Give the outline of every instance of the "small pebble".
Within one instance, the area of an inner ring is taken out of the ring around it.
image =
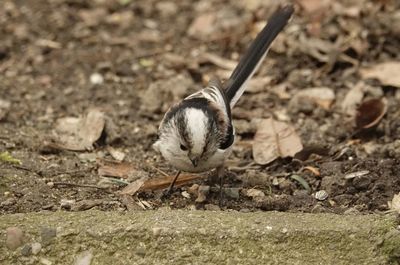
[[[4,201],[0,203],[0,206],[5,207],[13,205],[16,203],[16,199],[14,198],[9,198]]]
[[[95,73],[91,74],[90,78],[90,82],[94,85],[98,85],[103,84],[104,80],[103,76],[99,73]]]
[[[49,260],[45,258],[40,258],[40,260],[39,260],[41,264],[46,265],[52,265],[53,263]]]
[[[246,196],[253,198],[256,197],[265,197],[265,193],[263,191],[256,189],[248,189],[246,192]]]
[[[21,250],[21,254],[24,256],[28,256],[32,254],[32,246],[29,244],[25,245],[24,245]]]
[[[190,194],[186,191],[183,191],[181,194],[184,198],[189,199],[191,198]]]
[[[14,250],[21,246],[23,242],[23,232],[20,228],[16,227],[10,227],[6,229],[6,245],[9,249]]]
[[[209,195],[210,190],[210,186],[202,185],[200,187],[199,185],[198,192],[198,196],[195,201],[199,203],[206,201],[207,197],[208,193]]]
[[[321,190],[315,193],[315,198],[318,200],[322,201],[328,198],[328,194],[325,190]]]
[[[72,207],[76,202],[75,200],[61,199],[60,203],[61,209],[63,209],[70,210]]]
[[[239,190],[241,189],[237,188],[224,188],[223,190],[225,195],[230,198],[234,199],[238,199],[239,197]]]
[[[50,182],[52,181],[46,183],[47,185],[48,186],[52,188],[53,186],[54,188],[54,182]]]
[[[90,265],[93,257],[93,255],[91,251],[84,251],[76,256],[75,260],[74,265]]]
[[[194,184],[190,187],[189,187],[187,191],[189,192],[187,193],[197,196],[198,192],[199,186],[198,184]]]
[[[53,238],[55,238],[57,233],[55,228],[43,227],[41,230],[41,240],[43,245],[48,245],[52,242]]]
[[[33,244],[32,242],[31,249],[33,255],[37,255],[40,251],[42,247],[40,243],[36,242],[34,242]]]
[[[146,249],[144,245],[140,246],[138,246],[135,251],[135,255],[136,254],[141,257],[145,257],[146,253]]]
[[[220,211],[220,207],[218,205],[212,204],[208,204],[204,205],[205,210],[212,211]]]

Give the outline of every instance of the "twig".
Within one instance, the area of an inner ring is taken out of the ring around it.
[[[237,172],[239,171],[243,171],[249,169],[257,169],[261,167],[255,164],[257,163],[252,162],[244,166],[234,166],[228,167],[229,170]]]
[[[12,167],[17,169],[22,170],[33,173],[39,176],[43,176],[43,172],[41,171],[37,171],[30,168],[24,166],[18,165],[13,164]]]
[[[108,193],[112,193],[113,192],[109,191],[107,187],[100,187],[95,185],[85,184],[70,183],[66,182],[53,182],[53,185],[56,186],[61,186],[74,187],[91,188],[102,190]]]
[[[151,167],[158,172],[163,175],[167,177],[169,177],[169,175],[165,172],[160,169],[159,169],[156,167],[152,165],[149,166]]]
[[[72,174],[80,173],[89,172],[95,168],[91,167],[90,168],[75,170],[65,171],[61,171],[53,173],[52,174],[53,176],[64,175],[62,174],[69,175],[74,175]]]

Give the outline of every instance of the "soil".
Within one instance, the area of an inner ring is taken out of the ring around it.
[[[0,151],[8,152],[22,163],[0,161],[0,214],[12,213],[65,210],[79,211],[94,208],[111,211],[164,207],[214,210],[219,208],[219,189],[205,178],[179,187],[168,197],[161,191],[148,191],[129,196],[118,195],[123,186],[117,182],[108,183],[98,173],[99,159],[111,159],[110,147],[123,152],[127,161],[133,163],[137,174],[123,181],[132,182],[138,174],[154,178],[162,176],[161,171],[173,176],[176,172],[152,149],[159,123],[168,107],[181,98],[203,87],[210,76],[216,75],[226,79],[227,65],[219,65],[204,57],[207,52],[236,62],[275,5],[269,1],[222,1],[204,0],[200,2],[139,0],[101,1],[52,0],[20,1],[3,0],[0,10],[0,100],[11,103],[4,116],[0,111]],[[388,203],[400,190],[400,89],[378,80],[364,80],[359,72],[360,68],[383,62],[400,60],[400,1],[332,0],[333,7],[318,6],[316,11],[310,11],[313,7],[297,5],[294,19],[273,45],[257,76],[272,78],[263,88],[245,93],[233,111],[238,134],[233,152],[228,161],[221,208],[243,211],[265,210],[344,213],[357,212],[365,213],[390,211]],[[53,136],[57,118],[82,116],[91,107],[101,108],[115,126],[119,136],[95,144],[95,149],[86,151],[48,150],[45,143]],[[254,126],[259,118],[271,117],[292,124],[301,138],[304,150],[293,158],[280,158],[266,165],[257,165],[253,159],[251,145],[255,133]],[[378,125],[368,130],[355,130],[354,115],[346,115],[341,105],[349,90],[357,85],[363,87],[363,98],[386,98],[387,112]],[[309,100],[293,100],[298,92],[312,87],[328,87],[336,94],[332,105],[326,108]],[[212,186],[205,202],[195,202],[196,197],[184,192],[193,189],[193,183]],[[248,190],[253,188],[262,191],[266,196],[248,197]],[[328,198],[315,199],[317,191],[327,192]],[[193,20],[201,18],[198,26],[192,24]],[[298,177],[308,183],[309,189],[300,181]],[[211,24],[205,13],[214,19]]]

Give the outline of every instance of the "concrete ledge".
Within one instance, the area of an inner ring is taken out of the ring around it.
[[[301,214],[270,212],[248,213],[199,211],[159,210],[153,211],[123,213],[94,211],[17,214],[0,216],[0,264],[189,264],[396,264],[400,255],[400,235],[394,217],[373,215],[348,215],[344,216],[325,214]],[[18,227],[24,232],[23,242],[15,251],[6,246],[7,228]]]

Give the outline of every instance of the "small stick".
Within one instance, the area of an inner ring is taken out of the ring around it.
[[[104,187],[100,187],[95,185],[85,184],[70,183],[66,182],[53,182],[54,186],[63,186],[76,187],[89,188],[93,188],[97,189],[102,190],[108,193],[113,193],[109,191],[108,188]]]
[[[151,167],[158,172],[163,175],[167,177],[169,177],[169,175],[165,172],[160,169],[159,169],[156,167],[152,165],[149,166]]]
[[[181,173],[181,171],[178,171],[170,185],[168,190],[168,194],[170,194],[172,191],[176,181]]]

